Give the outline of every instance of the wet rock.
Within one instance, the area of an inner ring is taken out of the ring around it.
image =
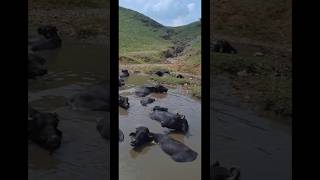
[[[184,46],[176,46],[168,48],[165,52],[164,50],[163,54],[164,58],[172,58],[176,57],[181,53],[183,52],[184,48]]]

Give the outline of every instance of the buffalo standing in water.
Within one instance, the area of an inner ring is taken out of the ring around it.
[[[163,107],[156,106],[153,108],[153,112],[150,114],[150,118],[152,119],[160,122],[162,127],[166,127],[167,128],[172,129],[185,133],[188,131],[189,127],[188,123],[184,115],[181,115],[177,113],[176,114],[169,112],[168,113],[168,109]]]
[[[228,169],[227,168],[220,166],[220,162],[215,162],[210,168],[210,180],[239,180],[240,178],[240,170],[237,168],[233,168],[235,167]]]
[[[144,97],[152,93],[165,93],[169,90],[167,88],[161,85],[157,85],[153,86],[143,85],[145,86],[139,87],[140,88],[136,89],[135,94],[139,97]]]
[[[38,28],[38,34],[42,36],[43,36],[43,38],[35,40],[31,40],[29,41],[30,49],[33,51],[45,50],[54,49],[61,47],[61,38],[59,37],[57,28],[53,26],[47,25],[46,25]]]
[[[109,88],[107,88],[107,83],[104,81],[85,90],[69,99],[68,104],[73,108],[71,109],[80,110],[84,110],[103,111],[109,111],[110,109],[110,103],[109,99],[110,95]]]
[[[173,139],[167,135],[151,133],[151,134],[153,137],[155,142],[159,144],[162,150],[167,154],[176,162],[190,162],[194,161],[197,157],[198,153],[194,151],[184,144],[178,141]]]
[[[28,120],[28,133],[29,139],[38,144],[42,147],[51,151],[51,152],[60,147],[62,138],[62,133],[57,127],[59,122],[58,115],[55,113],[40,112],[34,109],[30,108],[29,107]]]

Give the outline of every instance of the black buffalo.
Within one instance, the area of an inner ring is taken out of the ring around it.
[[[150,132],[149,133],[149,129],[145,127],[137,127],[135,132],[130,133],[129,135],[131,138],[131,140],[130,145],[134,147],[135,148],[141,147],[142,146],[153,141],[154,139]]]
[[[104,81],[85,90],[75,95],[69,99],[68,103],[71,107],[72,109],[79,110],[83,110],[104,111],[109,111],[110,109],[110,105],[109,98],[110,100],[109,94],[110,96],[109,88],[107,88],[107,83]]]
[[[130,106],[128,97],[119,96],[119,106],[125,109],[128,109],[129,107]]]
[[[161,85],[154,85],[156,86],[149,85],[151,86],[147,85],[143,85],[145,86],[140,87],[135,90],[135,94],[140,97],[144,97],[152,93],[165,93],[169,90],[167,88]]]
[[[34,109],[30,108],[29,107],[28,120],[28,133],[29,139],[38,144],[46,149],[50,150],[51,152],[59,147],[60,147],[62,138],[62,132],[57,128],[59,121],[58,115],[56,113],[40,112]]]
[[[176,162],[190,162],[194,161],[197,157],[198,153],[194,151],[184,144],[178,141],[173,139],[167,135],[151,133],[155,142],[159,144],[162,150],[167,154]]]
[[[141,105],[144,106],[148,106],[146,105],[152,103],[156,100],[154,98],[146,97],[141,100],[140,101]]]
[[[168,112],[168,109],[163,107],[155,106],[153,109],[152,113],[150,114],[150,118],[152,119],[160,122],[162,127],[166,127],[167,128],[172,129],[185,133],[188,131],[189,127],[188,123],[184,115],[181,115],[177,113],[176,114],[174,113]]]

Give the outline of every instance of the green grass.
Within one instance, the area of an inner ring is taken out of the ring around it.
[[[195,97],[200,98],[201,98],[201,82],[198,80],[193,80],[185,78],[178,78],[171,76],[168,76],[164,77],[152,77],[151,79],[156,82],[161,84],[178,85],[182,85],[186,88],[190,90],[191,92],[190,94]]]
[[[230,0],[228,1],[215,1],[215,3],[211,2],[211,7],[216,10],[211,12],[212,23],[211,28],[215,33],[238,37],[243,37],[259,41],[271,43],[283,44],[291,46],[292,27],[292,7],[291,0]]]
[[[109,1],[110,0],[29,0],[30,3],[34,3],[41,6],[48,6],[58,8],[62,8],[60,7],[67,8],[81,7],[94,8],[106,8]]]
[[[252,56],[248,57],[244,57],[236,55],[213,53],[211,55],[211,69],[214,74],[223,74],[227,75],[233,79],[236,86],[240,89],[240,93],[253,97],[253,101],[260,103],[265,110],[268,110],[284,116],[292,116],[292,79],[291,64],[287,63],[282,63],[276,59],[273,59],[269,57],[256,57]],[[241,76],[237,74],[242,71],[247,71],[246,76]]]
[[[139,64],[148,63],[161,63],[165,59],[163,52],[170,47],[183,44],[183,45],[188,44],[188,50],[184,53],[183,62],[187,64],[200,64],[201,58],[200,53],[201,55],[201,27],[200,22],[195,22],[188,25],[177,27],[167,27],[160,24],[150,18],[139,13],[125,8],[119,7],[119,48],[120,56],[127,57],[128,61],[124,63],[135,63]],[[164,37],[165,34],[170,34],[168,38]]]
[[[159,83],[164,84],[182,85],[186,85],[185,84],[189,85],[195,82],[185,78],[178,78],[170,76],[165,76],[167,77],[152,77],[151,79]]]
[[[165,27],[155,27],[151,25],[156,22],[138,13],[131,10],[119,7],[119,49],[120,55],[125,55],[133,52],[139,56],[139,53],[144,54],[145,52],[149,52],[148,56],[152,51],[151,55],[158,55],[162,51],[166,49],[171,45],[172,45],[170,41],[166,40],[161,37],[161,34],[165,32]]]

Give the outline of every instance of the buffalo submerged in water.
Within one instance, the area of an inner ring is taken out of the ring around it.
[[[98,84],[91,87],[75,95],[69,99],[68,103],[71,107],[72,109],[77,110],[84,110],[103,111],[109,111],[110,109],[110,105],[109,101],[110,99],[110,95],[109,88],[107,88],[107,83],[104,81]]]
[[[152,113],[150,114],[150,118],[157,121],[161,123],[161,126],[164,127],[185,133],[188,132],[189,126],[187,121],[184,115],[181,115],[177,113],[176,114],[174,113],[168,112],[168,109],[163,107],[157,106],[156,105],[153,109]]]
[[[62,138],[62,132],[57,128],[59,121],[58,115],[55,113],[43,112],[39,112],[39,111],[29,107],[28,118],[28,135],[30,140],[38,144],[42,147],[51,151],[51,152],[60,147]]]
[[[184,144],[178,141],[173,139],[167,135],[159,134],[150,132],[148,128],[146,127],[141,127],[143,126],[136,128],[135,132],[130,133],[131,140],[130,144],[135,148],[140,147],[154,141],[155,143],[159,144],[161,149],[173,159],[174,161],[179,162],[190,162],[194,161],[197,157],[198,153],[194,151]]]
[[[135,90],[135,94],[139,97],[144,97],[152,93],[165,93],[169,90],[167,88],[159,84],[157,85],[145,85],[140,87]]]

